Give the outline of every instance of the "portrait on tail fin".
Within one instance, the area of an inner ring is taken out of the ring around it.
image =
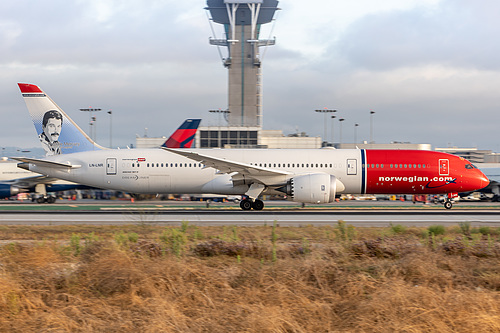
[[[46,156],[58,155],[61,154],[61,146],[59,141],[59,137],[61,133],[63,118],[62,114],[56,110],[49,110],[44,114],[42,122],[42,132],[39,136],[40,141],[42,146],[46,153]]]
[[[96,143],[40,88],[34,84],[19,83],[18,85],[33,121],[39,139],[43,148],[48,156],[105,149]]]

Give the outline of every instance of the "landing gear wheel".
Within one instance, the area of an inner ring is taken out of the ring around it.
[[[264,208],[264,204],[263,201],[256,199],[258,200],[255,200],[252,204],[252,208],[255,210],[262,210]]]
[[[451,201],[450,200],[446,200],[444,203],[444,207],[447,209],[451,209],[453,205]]]
[[[242,210],[251,210],[252,208],[252,202],[250,200],[246,199],[240,202],[240,206]]]
[[[52,204],[56,202],[56,198],[53,196],[49,196],[47,199],[47,203]]]
[[[36,202],[40,204],[45,203],[45,201],[46,201],[44,197],[42,196],[43,197],[38,197],[36,200]]]

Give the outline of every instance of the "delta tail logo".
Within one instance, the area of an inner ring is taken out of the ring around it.
[[[191,147],[195,137],[195,135],[201,121],[201,119],[187,119],[172,135],[161,147],[176,148],[189,148]]]

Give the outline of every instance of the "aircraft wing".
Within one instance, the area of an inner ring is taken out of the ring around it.
[[[27,163],[35,164],[41,167],[60,168],[64,169],[73,168],[79,168],[82,166],[78,165],[72,165],[68,163],[63,163],[46,160],[32,158],[18,157],[12,157],[12,159],[22,162]]]
[[[184,150],[173,149],[162,147],[162,149],[169,151],[202,163],[208,167],[212,167],[218,170],[222,173],[237,173],[244,176],[246,178],[252,178],[257,181],[263,183],[262,179],[264,178],[289,175],[290,173],[285,171],[272,169],[225,159],[206,155]]]

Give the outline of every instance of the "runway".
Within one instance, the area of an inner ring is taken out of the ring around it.
[[[189,211],[183,210],[161,211],[150,210],[128,211],[119,210],[109,211],[104,210],[88,212],[81,211],[69,212],[60,211],[46,212],[1,212],[0,217],[0,225],[114,225],[137,224],[164,225],[179,225],[184,221],[188,221],[191,225],[210,226],[236,225],[241,226],[254,226],[271,225],[275,222],[281,226],[291,226],[298,227],[308,225],[322,226],[335,224],[340,220],[357,227],[385,227],[391,224],[399,224],[407,226],[419,226],[423,227],[437,224],[447,226],[456,225],[461,222],[470,222],[472,226],[483,226],[500,227],[500,213],[496,210],[454,210],[450,211],[440,210],[352,210],[288,211],[252,211],[248,212],[231,210],[213,211]]]

